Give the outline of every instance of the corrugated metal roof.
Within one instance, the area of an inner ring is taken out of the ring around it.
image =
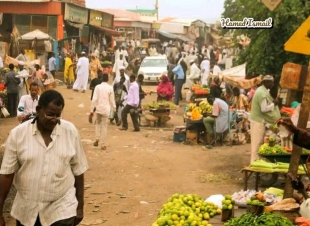
[[[127,18],[133,20],[139,21],[140,19],[140,14],[119,9],[98,9],[96,10],[104,12],[114,15],[114,18]]]
[[[152,14],[156,13],[156,10],[154,9],[127,9],[127,11],[139,13],[154,13]]]

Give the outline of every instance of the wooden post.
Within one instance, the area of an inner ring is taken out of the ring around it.
[[[299,116],[297,128],[306,129],[307,123],[309,118],[310,106],[310,74],[309,72],[310,68],[308,66],[308,72],[304,86],[303,91],[304,89],[302,100]],[[298,169],[300,162],[300,158],[302,153],[302,149],[298,146],[294,145],[293,147],[293,151],[291,155],[290,163],[289,168],[289,172],[293,174],[293,175],[297,175]],[[291,185],[291,179],[287,177],[286,182],[284,194],[284,198],[288,198],[293,197],[293,189]],[[308,65],[310,66],[310,60]]]

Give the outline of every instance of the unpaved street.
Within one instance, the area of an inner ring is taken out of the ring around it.
[[[110,124],[108,132],[107,150],[103,151],[92,146],[94,139],[94,125],[88,123],[88,115],[90,104],[90,91],[84,93],[76,93],[71,90],[67,90],[64,86],[56,87],[65,97],[65,107],[63,118],[72,122],[79,129],[85,151],[89,161],[90,168],[85,177],[85,217],[82,224],[87,225],[122,226],[144,226],[149,225],[155,221],[158,211],[170,196],[175,193],[195,193],[204,198],[210,195],[232,193],[242,188],[240,169],[249,163],[249,145],[226,147],[217,147],[211,150],[207,150],[200,145],[190,146],[172,142],[174,126],[183,124],[183,107],[179,108],[176,113],[172,112],[173,119],[168,124],[168,128],[141,128],[141,133],[131,133],[132,125],[129,118],[129,130],[125,132],[117,130],[117,126]],[[0,119],[1,129],[5,136],[13,126],[17,124],[16,119]],[[155,100],[155,95],[145,97],[144,103]],[[155,90],[157,86],[148,86],[143,89]],[[14,225],[14,221],[9,218],[9,225]],[[140,204],[141,200],[149,204]],[[220,222],[214,218],[211,222]],[[84,103],[84,107],[77,107]],[[215,223],[212,225],[221,225]]]

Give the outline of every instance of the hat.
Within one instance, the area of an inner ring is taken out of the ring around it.
[[[194,63],[195,61],[196,60],[192,59],[191,58],[190,63]]]
[[[125,70],[125,67],[124,66],[120,66],[119,69],[120,70]]]
[[[263,81],[274,81],[274,79],[271,75],[267,75],[263,77]]]
[[[82,51],[81,54],[86,54],[85,51]]]

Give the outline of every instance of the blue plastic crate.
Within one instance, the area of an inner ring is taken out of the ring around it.
[[[186,134],[184,133],[174,133],[173,140],[173,142],[182,142],[186,141]]]

